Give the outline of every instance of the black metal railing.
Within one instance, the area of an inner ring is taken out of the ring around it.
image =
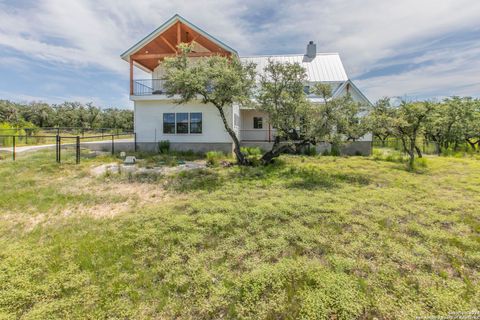
[[[161,79],[142,79],[138,80],[134,80],[133,95],[139,96],[150,95],[165,95],[166,93],[164,88],[165,80]]]

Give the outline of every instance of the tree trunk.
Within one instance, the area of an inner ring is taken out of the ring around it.
[[[436,147],[436,152],[438,156],[440,156],[442,152],[442,148],[440,143],[438,142],[435,143]]]
[[[384,138],[379,138],[381,139],[381,143],[382,147],[385,147],[386,142],[386,138],[388,137],[382,137]]]
[[[283,153],[287,151],[295,151],[292,145],[288,144],[285,144],[281,145],[279,140],[280,139],[276,138],[271,150],[267,152],[262,156],[261,160],[264,165],[270,164],[273,160],[275,158],[279,156]]]
[[[472,150],[476,151],[476,145],[478,144],[480,148],[480,140],[475,142],[473,142],[469,139],[466,139],[467,143],[469,144],[472,149]]]
[[[415,145],[415,149],[419,158],[422,158],[422,154],[420,148]]]
[[[410,142],[409,152],[408,152],[410,157],[409,162],[409,168],[412,169],[414,168],[415,152],[416,145],[415,144],[415,140],[411,139]]]
[[[224,107],[215,105],[217,108],[219,112],[225,128],[227,132],[228,132],[234,143],[234,151],[238,164],[244,166],[249,164],[248,161],[243,153],[241,152],[240,145],[238,138],[235,133],[230,127],[226,119],[223,108]]]

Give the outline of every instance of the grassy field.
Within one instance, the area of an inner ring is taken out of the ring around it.
[[[347,158],[284,156],[274,165],[267,168],[214,168],[164,177],[151,175],[93,177],[90,173],[92,166],[117,160],[108,157],[83,160],[79,166],[68,164],[56,165],[53,156],[45,151],[29,155],[14,163],[8,159],[0,162],[0,318],[45,319],[63,318],[116,319],[212,319],[224,318],[257,319],[406,319],[475,310],[480,304],[480,161],[476,158],[430,157],[418,173],[408,172],[392,157],[353,157]]]

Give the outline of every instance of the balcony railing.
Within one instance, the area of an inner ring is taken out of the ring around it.
[[[133,87],[133,95],[137,96],[154,95],[165,95],[166,93],[164,88],[165,80],[161,79],[142,79],[140,80],[134,80]]]

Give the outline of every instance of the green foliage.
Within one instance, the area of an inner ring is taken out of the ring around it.
[[[355,141],[367,133],[369,129],[369,124],[368,120],[363,114],[366,110],[366,106],[354,101],[349,94],[339,97],[333,97],[332,88],[330,84],[324,83],[319,83],[314,86],[312,92],[323,99],[323,103],[315,105],[316,110],[309,116],[314,125],[312,134],[317,141],[323,141],[332,144],[333,153],[339,153],[340,146],[347,140],[351,140]]]
[[[124,130],[133,130],[133,111],[129,110],[113,108],[102,109],[93,105],[92,103],[83,104],[78,102],[65,102],[61,104],[50,105],[45,103],[33,102],[26,104],[13,103],[7,100],[0,100],[0,122],[7,122],[17,127],[25,127],[29,128],[32,124],[36,127],[63,127],[96,128],[116,128]]]
[[[263,152],[262,151],[259,147],[242,147],[241,149],[242,153],[243,153],[248,156],[261,156]]]
[[[225,158],[225,154],[223,152],[219,151],[210,151],[206,153],[206,160],[208,165],[213,166],[217,166],[220,164],[221,160]]]
[[[424,131],[425,124],[428,120],[434,107],[432,103],[426,102],[410,102],[412,103],[403,102],[395,112],[395,117],[393,121],[394,135],[401,140],[405,152],[408,154],[409,158],[408,167],[414,170],[415,153],[420,151],[417,145],[417,139]]]
[[[480,141],[480,100],[467,97],[462,98],[458,97],[452,97],[443,100],[441,103],[436,103],[432,113],[426,123],[425,130],[425,136],[436,143],[437,147],[437,153],[441,154],[443,150],[453,147],[457,151],[460,145],[462,145],[467,141],[473,150],[476,150]]]
[[[21,136],[26,134],[24,130],[17,127],[9,123],[5,122],[4,123],[0,123],[0,135],[19,135]],[[0,146],[4,147],[8,147],[12,146],[13,141],[13,137],[0,137]]]
[[[234,151],[237,158],[237,162],[242,165],[247,165],[244,155],[240,152],[240,143],[235,132],[230,126],[225,115],[225,108],[231,107],[234,103],[243,105],[251,103],[252,92],[255,84],[255,65],[252,63],[242,63],[236,56],[230,57],[219,56],[203,57],[194,60],[190,59],[188,55],[193,50],[192,46],[185,44],[180,44],[179,47],[181,54],[173,58],[168,58],[164,60],[165,74],[165,88],[168,95],[171,96],[177,95],[181,97],[175,102],[181,104],[200,97],[203,104],[212,104],[216,107],[223,122],[225,129],[231,137],[235,147]]]
[[[480,303],[479,274],[480,254],[478,204],[480,200],[480,161],[474,158],[428,157],[428,169],[422,175],[403,171],[403,164],[360,157],[328,157],[282,156],[271,166],[210,168],[165,176],[144,176],[137,180],[117,180],[113,174],[109,177],[93,177],[90,173],[91,167],[117,160],[111,157],[82,160],[79,166],[54,163],[52,150],[24,155],[16,161],[2,160],[0,170],[0,317],[30,319],[173,319],[413,319],[418,316],[433,317],[447,316],[449,312],[475,310]]]
[[[414,164],[414,169],[422,169],[422,170],[427,168],[428,167],[427,163],[427,159],[425,158],[416,158]]]
[[[317,150],[315,146],[309,144],[305,149],[304,152],[306,155],[312,156],[316,156],[317,154]]]
[[[158,149],[160,153],[168,153],[170,150],[170,141],[168,140],[163,140],[158,142]]]
[[[389,98],[382,98],[375,103],[369,112],[368,118],[368,126],[372,132],[374,136],[382,141],[382,146],[386,146],[385,145],[386,140],[394,134],[394,130],[393,126],[394,124],[395,110],[392,106]]]
[[[260,77],[259,89],[256,98],[257,104],[257,109],[266,112],[269,116],[269,124],[276,129],[276,137],[283,140],[297,140],[301,137],[308,139],[308,130],[305,128],[307,120],[311,114],[310,106],[303,91],[304,84],[307,79],[306,74],[306,70],[299,63],[282,63],[269,60]]]
[[[250,165],[255,166],[261,165],[262,164],[261,160],[263,152],[260,148],[256,147],[242,147],[241,150],[242,153],[245,154],[246,158],[250,164]]]

